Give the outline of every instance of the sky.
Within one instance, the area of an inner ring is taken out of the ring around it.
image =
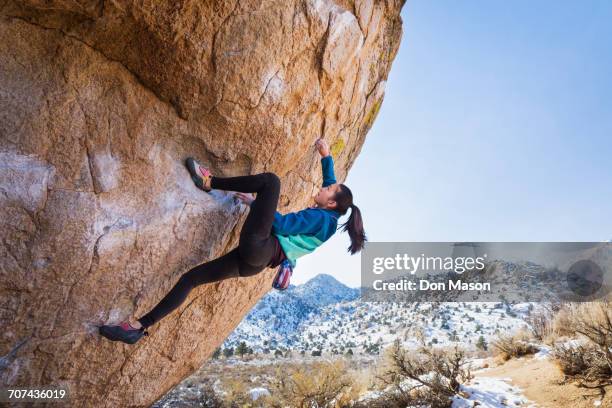
[[[345,182],[353,192],[356,205],[361,209],[368,240],[377,242],[418,241],[603,241],[612,239],[612,35],[612,1],[494,1],[408,0],[402,10],[403,38],[387,81],[384,101],[377,118]],[[360,255],[348,255],[349,234],[339,232],[314,252],[299,259],[291,283],[300,285],[320,273],[326,273],[352,288],[360,286]]]

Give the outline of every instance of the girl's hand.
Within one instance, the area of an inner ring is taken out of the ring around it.
[[[330,152],[328,144],[323,139],[319,138],[315,143],[315,145],[321,157],[326,157],[330,155]]]
[[[249,205],[255,200],[254,196],[250,193],[235,192],[235,196],[244,203],[244,204]]]

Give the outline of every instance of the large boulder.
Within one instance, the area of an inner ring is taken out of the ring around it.
[[[151,328],[151,335],[133,346],[110,342],[97,335],[96,326],[147,313],[189,268],[233,249],[247,210],[227,194],[219,191],[209,195],[195,188],[182,163],[191,155],[209,164],[215,174],[228,176],[273,171],[282,179],[280,211],[294,211],[306,206],[320,183],[320,165],[313,143],[321,136],[331,144],[339,181],[344,180],[381,105],[387,76],[401,39],[400,0],[153,1],[30,0],[0,2],[0,342],[2,384],[25,386],[61,385],[69,387],[74,406],[147,406],[203,364],[255,303],[270,289],[274,271],[269,269],[253,277],[221,281],[196,288],[179,309]]]

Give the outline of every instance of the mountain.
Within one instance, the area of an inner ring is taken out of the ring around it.
[[[304,284],[292,288],[292,295],[301,299],[307,304],[315,308],[319,308],[331,304],[353,300],[359,296],[359,289],[350,288],[336,280],[333,276],[326,274],[319,274]]]
[[[262,349],[269,345],[273,346],[280,345],[288,346],[298,342],[298,333],[305,323],[316,319],[327,306],[355,300],[359,295],[359,289],[352,289],[339,282],[329,274],[320,274],[302,285],[290,285],[288,289],[284,291],[272,290],[258,302],[254,308],[248,313],[240,324],[224,343],[224,347],[230,347],[242,341],[258,349]]]
[[[223,348],[235,347],[242,341],[259,353],[277,349],[303,351],[321,350],[342,353],[352,349],[354,353],[364,353],[377,354],[381,348],[399,338],[405,346],[416,345],[418,337],[423,337],[427,343],[442,345],[460,342],[467,347],[474,347],[480,336],[487,342],[501,333],[515,330],[526,325],[525,320],[535,306],[529,302],[512,305],[500,302],[441,302],[437,303],[421,302],[400,303],[390,302],[365,302],[360,297],[360,290],[347,287],[329,275],[321,274],[301,285],[292,285],[285,291],[271,291],[253,308],[223,344]]]

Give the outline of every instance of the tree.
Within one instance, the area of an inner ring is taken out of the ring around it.
[[[235,351],[235,353],[241,357],[242,358],[247,352],[247,347],[245,342],[243,341],[241,341],[237,347]]]
[[[225,348],[223,351],[223,355],[227,358],[231,357],[233,355],[234,351],[232,347],[228,348]]]
[[[484,336],[481,335],[478,340],[476,347],[481,350],[487,351],[488,350],[488,346]]]
[[[219,346],[214,352],[212,356],[213,359],[218,359],[220,357],[221,353],[221,349]]]
[[[311,354],[313,356],[321,356],[322,352],[321,354],[321,350],[313,350]]]

